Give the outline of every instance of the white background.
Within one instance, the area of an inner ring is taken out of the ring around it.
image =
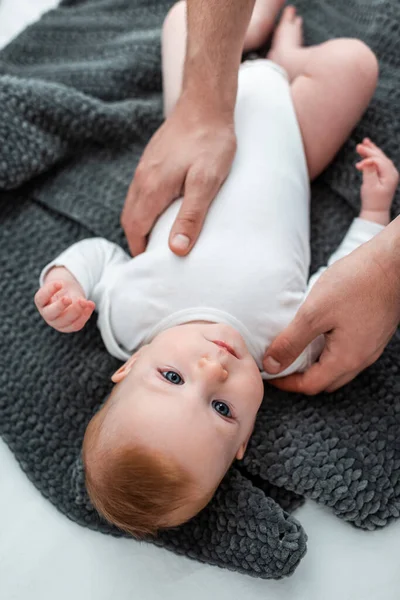
[[[202,599],[235,600],[400,600],[400,520],[382,531],[362,532],[333,517],[328,511],[309,502],[295,514],[309,535],[308,552],[293,576],[282,581],[263,581],[194,562],[148,544],[105,536],[80,527],[63,516],[39,494],[19,468],[6,446],[0,440],[0,600],[109,600],[113,598],[120,600],[198,600]],[[56,0],[0,0],[0,46],[46,9],[56,4]]]

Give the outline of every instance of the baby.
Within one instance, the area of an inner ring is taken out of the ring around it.
[[[80,331],[96,308],[100,331],[109,353],[125,362],[112,377],[115,386],[109,399],[89,423],[85,436],[83,451],[87,487],[92,503],[103,517],[138,538],[183,523],[199,512],[208,502],[234,459],[243,458],[263,396],[262,358],[268,344],[290,323],[321,271],[308,280],[309,258],[309,183],[328,165],[367,107],[376,87],[378,67],[375,56],[362,42],[352,39],[331,40],[316,47],[302,47],[301,21],[293,7],[287,7],[275,32],[268,58],[247,62],[240,68],[235,120],[238,148],[231,172],[211,207],[198,243],[187,257],[177,257],[168,248],[168,235],[181,204],[178,199],[157,221],[144,254],[132,259],[118,246],[98,237],[76,243],[43,269],[34,303],[47,324],[64,333]],[[357,148],[362,160],[355,166],[362,171],[361,212],[328,264],[333,263],[376,235],[389,223],[389,211],[398,179],[396,168],[376,145],[366,138]],[[164,26],[163,40],[165,108],[168,115],[179,96],[185,44],[185,5],[181,1],[171,9]],[[323,339],[316,340],[283,374],[307,369],[322,351]],[[281,0],[265,2],[265,20],[272,23],[280,8]],[[251,36],[253,21],[246,35]]]

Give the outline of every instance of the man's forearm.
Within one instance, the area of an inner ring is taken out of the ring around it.
[[[382,265],[388,272],[390,277],[395,279],[398,283],[399,290],[400,288],[400,216],[399,216],[391,222],[379,235],[382,251]]]
[[[236,99],[237,87],[237,75],[242,53],[244,39],[254,6],[255,0],[187,0],[188,39],[183,84],[183,93],[193,95],[205,108],[210,104],[219,109],[233,112]]]

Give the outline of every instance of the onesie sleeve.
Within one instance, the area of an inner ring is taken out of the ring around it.
[[[52,261],[44,267],[40,275],[40,285],[42,286],[46,275],[52,267],[66,267],[78,281],[84,290],[86,298],[94,301],[100,305],[103,294],[107,292],[108,287],[107,283],[112,277],[115,267],[132,259],[119,246],[103,238],[95,237],[77,242],[68,248]]]
[[[333,264],[340,259],[343,258],[349,254],[364,243],[368,242],[385,228],[383,225],[359,218],[355,218],[343,240],[335,252],[330,257],[327,265],[322,267],[310,277],[306,293],[306,298],[312,288],[321,275]]]

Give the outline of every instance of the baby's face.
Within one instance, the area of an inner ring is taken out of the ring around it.
[[[112,378],[116,382],[122,381],[124,394],[118,394],[118,400],[112,410],[115,434],[122,443],[130,439],[138,441],[155,450],[165,452],[191,473],[204,491],[215,489],[235,457],[242,458],[253,429],[255,418],[263,397],[263,383],[256,363],[248,351],[243,339],[235,329],[222,324],[193,323],[171,328],[161,333],[148,345],[140,349]]]

